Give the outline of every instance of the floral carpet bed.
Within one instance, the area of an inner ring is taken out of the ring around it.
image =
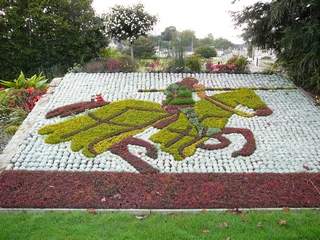
[[[24,129],[24,136],[19,142],[11,155],[5,171],[0,174],[0,207],[79,208],[227,208],[250,207],[320,207],[320,111],[309,98],[287,80],[275,75],[243,74],[202,74],[188,75],[178,74],[116,73],[112,74],[67,74],[46,99],[41,108],[36,106],[31,115],[35,116],[31,125]]]

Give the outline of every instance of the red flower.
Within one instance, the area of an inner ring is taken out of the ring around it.
[[[31,95],[35,90],[33,87],[29,87],[31,88],[27,88],[26,91],[27,93]]]
[[[219,73],[231,73],[236,71],[236,65],[234,64],[214,64],[210,61],[206,63],[206,68],[208,72]]]
[[[105,102],[105,101],[101,94],[97,94],[95,100],[96,102],[100,103]]]

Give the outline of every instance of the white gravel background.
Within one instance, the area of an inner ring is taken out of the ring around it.
[[[213,151],[198,149],[195,155],[182,161],[174,161],[172,156],[160,151],[157,159],[151,159],[146,156],[143,148],[135,146],[130,146],[130,150],[161,171],[174,173],[179,172],[274,172],[278,173],[299,172],[320,172],[320,109],[313,105],[309,98],[304,95],[298,90],[285,90],[263,91],[255,91],[274,112],[271,116],[263,117],[244,118],[234,115],[228,122],[229,127],[250,128],[256,138],[257,148],[252,156],[232,158],[231,153],[241,148],[245,141],[242,136],[234,134],[226,135],[233,143],[227,148]],[[161,103],[164,97],[162,93],[139,93],[137,89],[164,88],[174,82],[178,81],[189,74],[120,73],[110,74],[67,74],[51,96],[46,107],[47,111],[68,104],[90,100],[91,95],[101,93],[107,102],[130,98],[153,101]],[[44,144],[44,137],[37,134],[38,129],[44,125],[61,121],[58,117],[47,121],[42,110],[33,125],[27,131],[26,137],[18,147],[16,154],[12,157],[10,165],[11,169],[36,170],[88,171],[137,172],[132,166],[119,157],[108,152],[102,154],[93,159],[88,159],[79,152],[72,152],[69,148],[69,143],[63,143],[55,145]],[[293,87],[292,83],[287,80],[275,75],[245,74],[241,75],[227,74],[196,74],[191,76],[195,77],[207,87]],[[136,136],[147,140],[149,136],[158,130],[151,128]],[[211,95],[219,92],[207,92]]]

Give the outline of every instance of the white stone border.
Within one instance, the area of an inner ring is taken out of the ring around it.
[[[16,152],[18,147],[22,142],[24,140],[28,133],[28,129],[32,128],[33,125],[41,112],[45,112],[47,110],[46,107],[49,100],[56,88],[62,80],[64,78],[54,78],[49,85],[49,87],[46,94],[41,97],[41,98],[36,104],[34,108],[31,112],[23,122],[15,134],[9,142],[5,148],[0,156],[0,173],[5,170],[7,169],[11,159]]]
[[[90,212],[90,211],[98,213],[126,213],[134,215],[164,214],[195,214],[213,212],[226,212],[235,210],[239,211],[250,212],[257,212],[262,211],[260,212],[271,211],[283,211],[285,207],[283,208],[229,208],[194,209],[110,209],[78,208],[80,209],[74,208],[0,208],[0,213],[10,213],[14,212],[18,213],[20,212],[35,213],[58,212]],[[291,211],[311,210],[320,211],[320,208],[315,207],[313,208],[287,208]]]

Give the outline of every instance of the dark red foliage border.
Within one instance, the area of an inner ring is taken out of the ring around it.
[[[119,156],[125,160],[137,170],[141,173],[159,173],[158,169],[154,168],[149,164],[145,161],[131,153],[128,148],[128,145],[134,145],[144,147],[147,151],[146,155],[151,158],[156,159],[157,157],[157,151],[156,147],[152,144],[146,141],[136,138],[132,137],[128,137],[120,142],[113,145],[110,149],[111,153],[112,153]]]
[[[267,107],[260,109],[256,110],[255,115],[258,116],[268,116],[272,114],[274,112],[268,107]]]
[[[234,133],[241,134],[246,140],[246,142],[242,148],[238,151],[236,151],[232,153],[232,157],[243,156],[249,156],[253,154],[256,149],[256,145],[254,136],[251,130],[243,128],[236,128],[226,127],[219,133],[212,136],[212,138],[214,138],[220,141],[220,143],[216,144],[205,144],[203,143],[198,146],[203,149],[210,150],[222,149],[229,146],[231,142],[230,141],[230,140],[221,135],[225,134],[230,134]]]
[[[181,208],[245,208],[268,207],[320,207],[320,173],[310,173],[280,174],[233,174],[145,174],[123,173],[88,173],[14,171],[5,171],[0,176],[0,207],[7,208],[136,208],[164,208],[168,209]]]
[[[109,102],[105,102],[103,99],[99,101],[93,101],[81,102],[68,105],[57,108],[51,111],[46,114],[46,118],[48,119],[59,116],[62,117],[66,117],[72,115],[81,113],[86,111],[87,110],[96,108],[101,107],[105,105],[109,104]]]
[[[200,83],[199,82],[198,80],[192,77],[187,77],[185,78],[181,81],[177,83],[183,85],[186,87],[191,90],[195,89],[194,88],[193,86],[196,84]]]

